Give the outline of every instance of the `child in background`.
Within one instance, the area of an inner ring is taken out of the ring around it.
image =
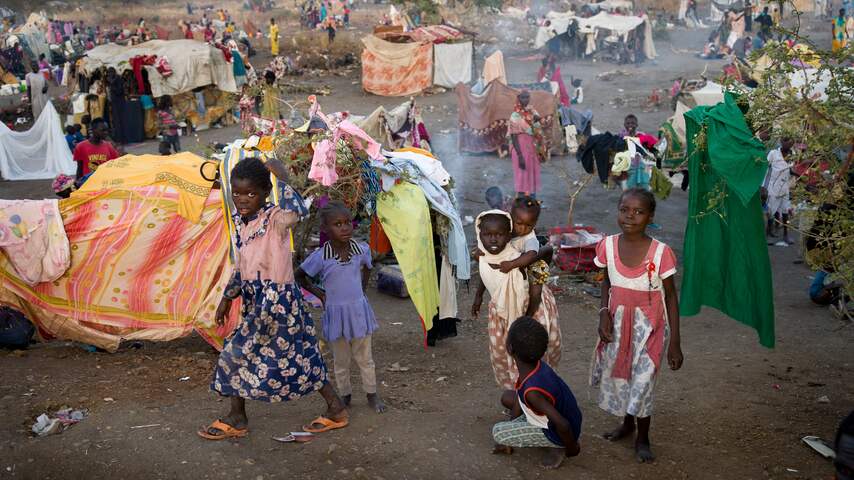
[[[666,354],[671,370],[679,370],[683,361],[680,338],[678,300],[674,278],[676,271],[676,257],[668,246],[648,236],[645,230],[654,217],[656,203],[652,192],[640,189],[629,189],[621,195],[618,208],[618,223],[623,234],[608,236],[596,247],[595,265],[605,269],[599,315],[599,340],[594,354],[590,381],[591,385],[600,387],[598,401],[600,408],[614,415],[623,416],[623,424],[615,430],[604,435],[607,440],[617,441],[631,435],[637,430],[635,449],[637,460],[642,463],[653,461],[649,432],[653,403],[653,393],[659,368]]]
[[[500,270],[500,263],[510,260],[516,260],[522,253],[510,244],[513,228],[510,213],[498,210],[490,210],[480,214],[475,223],[478,240],[478,247],[482,254],[479,259],[479,282],[472,307],[472,317],[477,319],[482,305],[484,291],[488,290],[490,294],[488,321],[488,330],[490,339],[489,350],[496,381],[504,390],[512,390],[518,374],[513,360],[506,351],[506,337],[511,321],[524,315],[533,317],[544,326],[549,335],[549,343],[545,361],[555,367],[560,359],[560,336],[556,312],[550,312],[550,307],[541,302],[537,302],[522,271],[514,268],[505,273]]]
[[[574,88],[573,93],[571,100],[571,104],[579,104],[583,103],[584,93],[583,95],[582,80],[580,79],[573,79],[571,83]]]
[[[514,321],[508,332],[506,346],[508,354],[514,359],[520,375],[512,390],[505,391],[501,398],[501,404],[511,412],[512,420],[497,423],[493,428],[493,438],[496,444],[493,453],[513,454],[513,447],[524,448],[540,447],[547,452],[542,465],[549,469],[559,468],[565,457],[577,456],[581,450],[578,442],[582,420],[582,415],[575,398],[568,385],[558,376],[554,370],[541,360],[548,347],[548,334],[543,326],[531,317],[522,317]]]
[[[172,106],[171,97],[168,95],[161,97],[157,113],[160,130],[163,142],[167,142],[175,153],[181,152],[180,143],[180,139],[178,131],[178,125],[176,120],[171,111]]]
[[[237,164],[231,174],[232,199],[236,211],[235,220],[237,248],[234,271],[216,311],[216,323],[222,326],[235,298],[241,297],[241,320],[234,332],[227,338],[218,359],[211,389],[230,399],[230,410],[227,416],[213,422],[198,433],[201,437],[211,440],[243,437],[248,434],[248,420],[245,408],[245,399],[279,402],[298,399],[318,389],[327,404],[327,412],[302,429],[314,433],[345,427],[349,424],[347,409],[329,382],[311,318],[305,308],[299,287],[294,284],[289,238],[291,229],[299,220],[299,212],[305,211],[298,199],[291,197],[288,210],[265,202],[272,189],[269,173],[273,173],[280,179],[287,179],[287,168],[278,160],[263,161],[248,157]]]
[[[349,405],[352,397],[352,388],[350,380],[350,363],[353,358],[360,369],[362,383],[369,405],[378,413],[382,413],[387,409],[378,394],[375,367],[371,350],[372,333],[379,328],[374,313],[364,293],[372,266],[370,249],[367,244],[352,239],[353,229],[352,214],[343,203],[333,200],[319,210],[321,228],[330,239],[311,254],[297,270],[295,275],[297,283],[319,298],[324,306],[322,321],[323,335],[332,347],[336,383],[345,405]],[[323,285],[323,290],[313,283],[309,277],[319,277]]]
[[[75,135],[76,130],[74,125],[67,125],[65,128],[65,139],[69,148],[72,153],[78,142]]]
[[[792,244],[788,234],[788,227],[791,208],[790,192],[791,165],[788,159],[792,153],[794,142],[791,138],[783,138],[779,148],[769,151],[767,158],[769,167],[761,191],[763,195],[767,197],[767,218],[766,235],[770,237],[777,237],[775,233],[779,221],[783,227],[783,239],[774,245],[786,247]]]
[[[86,138],[82,132],[82,125],[80,124],[74,124],[74,128],[75,130],[73,136],[75,143],[75,145],[87,139]]]

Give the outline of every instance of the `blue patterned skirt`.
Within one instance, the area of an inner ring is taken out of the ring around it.
[[[225,396],[237,396],[249,399],[277,402],[296,399],[320,389],[328,381],[326,368],[321,355],[313,322],[305,307],[299,287],[292,284],[281,285],[270,281],[253,280],[242,282],[241,323],[226,341],[217,363],[211,389]]]

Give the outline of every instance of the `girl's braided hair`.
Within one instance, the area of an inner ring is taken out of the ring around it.
[[[327,219],[331,217],[333,214],[342,213],[349,215],[352,215],[352,213],[348,207],[342,202],[337,200],[333,200],[318,210],[318,217],[321,225],[326,225]]]
[[[512,209],[522,210],[530,212],[534,214],[537,219],[540,215],[541,207],[541,202],[531,196],[527,195],[520,195],[513,200]]]

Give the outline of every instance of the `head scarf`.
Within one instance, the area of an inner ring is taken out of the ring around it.
[[[528,284],[520,270],[516,268],[506,275],[493,268],[489,264],[498,264],[504,261],[513,260],[519,257],[521,253],[509,243],[502,251],[496,254],[491,254],[484,246],[480,237],[480,225],[483,217],[487,215],[498,215],[505,216],[509,221],[512,236],[512,217],[506,211],[494,209],[482,212],[478,215],[475,224],[478,247],[482,254],[479,260],[479,271],[481,279],[490,295],[491,301],[494,305],[499,316],[511,323],[524,314],[528,299]]]

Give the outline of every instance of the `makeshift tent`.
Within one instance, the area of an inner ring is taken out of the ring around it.
[[[472,79],[472,64],[473,46],[472,42],[466,42],[462,43],[446,43],[434,45],[434,71],[433,84],[444,87],[451,88],[455,87],[459,83],[469,83]]]
[[[404,147],[415,147],[431,151],[429,134],[421,116],[414,104],[414,100],[409,100],[388,111],[381,105],[366,117],[352,117],[353,123],[388,150],[393,150]]]
[[[372,35],[361,38],[365,48],[362,53],[362,86],[365,91],[383,96],[404,96],[418,93],[431,86],[432,82],[433,52],[432,44],[425,42],[405,43],[401,44],[388,42]]]
[[[507,123],[514,109],[519,91],[494,80],[487,87],[483,94],[476,96],[468,85],[461,84],[456,87],[459,113],[459,149],[466,152],[479,153],[495,151],[506,142]],[[555,119],[556,107],[559,99],[549,91],[531,91],[530,105],[540,114],[544,130],[554,146],[561,145],[563,137]]]
[[[618,15],[602,11],[597,14],[588,18],[579,17],[564,13],[554,12],[547,13],[547,19],[553,20],[549,27],[541,26],[536,33],[534,48],[542,48],[551,37],[549,30],[553,30],[559,35],[565,33],[569,24],[573,21],[578,22],[579,31],[596,38],[600,31],[607,31],[624,38],[632,31],[641,28],[644,32],[644,44],[643,49],[646,57],[652,59],[657,56],[652,35],[652,26],[647,16]]]
[[[7,180],[52,179],[60,174],[74,175],[76,167],[64,136],[59,116],[49,100],[42,113],[30,129],[23,132],[17,132],[10,129],[0,121],[0,176]]]
[[[697,107],[686,114],[689,170],[691,185],[689,192],[689,208],[684,246],[684,273],[681,293],[680,313],[684,316],[697,315],[703,305],[710,306],[757,330],[761,344],[769,348],[774,346],[774,313],[772,279],[764,226],[764,219],[759,191],[767,171],[766,148],[754,135],[731,94],[727,94],[724,101],[712,107]]]
[[[142,66],[147,71],[153,97],[160,97],[166,95],[174,95],[212,84],[222,91],[234,93],[238,91],[233,72],[233,65],[226,60],[223,51],[203,42],[183,40],[154,40],[131,46],[112,44],[101,45],[87,52],[87,56],[82,59],[82,71],[88,75],[102,67],[113,67],[120,73],[132,68],[129,62],[133,57],[153,55],[159,58],[166,58],[173,72],[167,76],[163,76],[154,65]]]
[[[217,348],[238,322],[239,306],[234,305],[225,326],[217,327],[213,315],[233,270],[228,260],[229,240],[224,221],[220,190],[211,190],[212,183],[201,177],[200,170],[205,160],[189,153],[172,156],[125,156],[102,165],[86,182],[110,187],[76,192],[68,199],[60,201],[60,210],[71,247],[71,265],[63,276],[55,281],[31,287],[18,278],[6,257],[0,254],[0,303],[24,312],[38,327],[44,337],[72,340],[115,351],[122,340],[167,341],[196,332]],[[197,224],[181,215],[182,206],[199,215]]]

